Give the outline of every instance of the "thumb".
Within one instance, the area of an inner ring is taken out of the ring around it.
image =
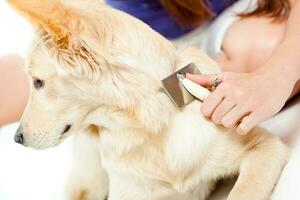
[[[216,75],[211,74],[207,75],[191,74],[187,73],[189,74],[186,74],[186,77],[192,81],[196,82],[197,83],[202,86],[206,87],[210,87],[214,86],[216,77]],[[222,80],[221,75],[219,75],[218,78]]]

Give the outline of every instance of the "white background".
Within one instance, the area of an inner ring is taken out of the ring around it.
[[[32,29],[30,24],[25,21],[22,17],[18,15],[6,4],[4,0],[0,0],[0,56],[4,55],[8,53],[18,53],[22,55],[26,55],[27,48],[31,42],[31,40],[33,33],[33,29]]]

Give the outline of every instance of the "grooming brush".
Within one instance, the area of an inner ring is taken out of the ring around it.
[[[162,80],[163,86],[167,94],[172,101],[178,108],[182,108],[197,99],[201,101],[204,101],[210,93],[210,91],[209,90],[190,80],[186,78],[186,74],[188,73],[193,74],[201,74],[201,73],[195,64],[190,64],[177,71],[166,78]]]

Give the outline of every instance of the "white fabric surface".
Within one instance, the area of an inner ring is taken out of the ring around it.
[[[13,136],[18,124],[13,124],[0,129],[0,200],[59,200],[63,199],[64,184],[70,168],[71,156],[71,144],[70,139],[57,148],[44,151],[37,151],[25,148],[13,142]],[[274,200],[293,200],[299,198],[300,194],[300,128],[299,126],[300,112],[299,98],[288,108],[273,118],[262,124],[263,126],[284,138],[293,148],[293,153],[290,161],[286,167],[275,191]],[[33,31],[30,25],[8,8],[4,1],[0,1],[0,40],[0,56],[9,53],[18,53],[25,56],[33,34]],[[231,9],[218,20],[214,22],[212,28],[207,29],[207,25],[198,29],[182,39],[178,43],[183,41],[200,46],[207,51],[210,55],[214,55],[220,52],[221,41],[227,29],[236,18],[231,14],[234,9],[245,7],[252,0],[244,0],[236,5],[232,11]],[[225,199],[225,195],[221,192],[214,200]]]
[[[43,151],[38,151],[24,147],[13,142],[14,133],[18,126],[18,124],[13,124],[0,129],[0,200],[64,200],[64,187],[71,165],[71,141],[69,140],[59,147]]]

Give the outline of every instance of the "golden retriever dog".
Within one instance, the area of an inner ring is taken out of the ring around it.
[[[20,127],[15,137],[16,141],[28,147],[43,149],[56,146],[69,136],[74,134],[74,159],[73,170],[67,187],[68,199],[77,200],[102,200],[106,198],[110,200],[206,200],[220,178],[238,175],[238,179],[229,195],[228,200],[264,200],[270,198],[273,188],[288,157],[288,149],[279,139],[259,127],[254,128],[247,136],[241,136],[232,129],[218,127],[200,114],[201,101],[195,101],[182,109],[176,108],[162,89],[161,80],[176,70],[190,63],[195,63],[203,74],[219,72],[218,65],[198,49],[190,48],[178,48],[140,21],[122,12],[116,10],[96,0],[7,0],[10,4],[38,28],[37,37],[28,60],[27,70],[32,82],[32,88],[29,102],[22,118]]]

